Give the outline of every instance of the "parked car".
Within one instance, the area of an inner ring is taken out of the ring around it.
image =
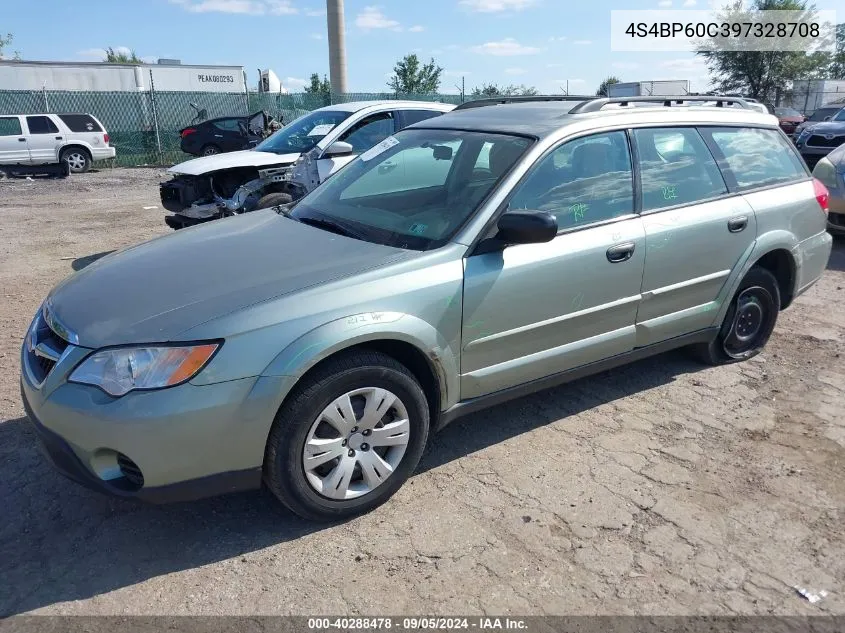
[[[388,136],[296,203],[217,221],[108,255],[54,287],[33,319],[21,351],[23,400],[30,420],[59,470],[87,486],[116,495],[162,502],[259,487],[263,483],[291,510],[313,520],[334,520],[370,510],[387,500],[413,472],[432,433],[462,414],[673,348],[691,346],[706,363],[721,365],[751,359],[765,347],[779,314],[821,277],[831,251],[831,235],[825,231],[827,191],[811,174],[773,118],[747,109],[695,107],[603,109],[615,100],[558,101],[461,108]]]
[[[805,128],[795,141],[795,145],[809,166],[814,167],[818,160],[822,158],[841,145],[845,143],[845,109],[835,116],[832,120],[814,124]]]
[[[828,188],[829,194],[828,232],[839,235],[845,235],[845,143],[817,162],[813,173],[814,177],[821,181]]]
[[[0,115],[0,165],[39,165],[66,162],[72,174],[88,172],[93,162],[116,157],[115,148],[109,145],[109,136],[101,123],[93,115],[73,113],[50,114]]]
[[[839,117],[845,117],[841,112],[845,111],[842,104],[833,104],[824,106],[816,110],[806,117],[805,121],[797,126],[793,134],[793,139],[796,140],[805,129],[818,123],[825,122],[832,120],[844,120]]]
[[[219,156],[209,156],[184,162],[169,169],[172,179],[160,185],[160,197],[164,208],[174,214],[166,217],[165,222],[172,228],[177,229],[220,218],[293,201],[364,152],[402,128],[427,118],[438,116],[455,108],[449,104],[409,101],[370,101],[339,104],[318,109],[295,120],[256,146],[253,150],[234,152]],[[316,180],[298,182],[291,179],[292,166],[305,153],[309,153],[309,162],[317,171]]]
[[[781,128],[787,135],[791,136],[799,125],[805,121],[805,117],[799,112],[791,108],[781,107],[774,107],[774,113],[777,117]]]
[[[179,131],[181,142],[181,150],[186,153],[197,156],[210,156],[222,153],[248,149],[256,145],[263,140],[267,135],[271,119],[267,113],[262,111],[249,116],[223,117],[212,119],[188,126]]]

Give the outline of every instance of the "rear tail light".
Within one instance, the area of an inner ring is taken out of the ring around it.
[[[821,181],[815,178],[813,180],[816,199],[822,211],[827,214],[829,210],[829,193],[827,188]]]
[[[104,144],[107,145],[109,144],[110,140],[109,136],[108,134],[104,134]]]
[[[182,130],[180,134],[181,138],[185,138],[188,135],[196,132],[197,130],[193,128],[187,128]]]

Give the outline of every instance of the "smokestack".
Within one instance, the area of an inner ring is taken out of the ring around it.
[[[327,16],[330,70],[330,77],[332,92],[336,94],[344,94],[348,93],[347,84],[347,73],[345,39],[344,0],[327,0]]]

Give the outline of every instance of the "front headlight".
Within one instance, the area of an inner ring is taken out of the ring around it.
[[[71,374],[69,381],[97,386],[112,396],[119,397],[133,390],[145,390],[158,389],[178,385],[194,377],[208,362],[220,346],[219,342],[192,346],[117,348],[97,352],[85,359]]]

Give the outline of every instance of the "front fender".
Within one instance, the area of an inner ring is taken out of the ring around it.
[[[457,401],[459,394],[459,361],[450,345],[432,325],[415,316],[397,312],[366,312],[337,319],[311,330],[290,344],[271,362],[262,375],[267,376],[293,376],[298,380],[319,362],[344,349],[372,341],[400,341],[412,345],[425,356],[437,377],[441,394],[441,407],[443,411]]]

